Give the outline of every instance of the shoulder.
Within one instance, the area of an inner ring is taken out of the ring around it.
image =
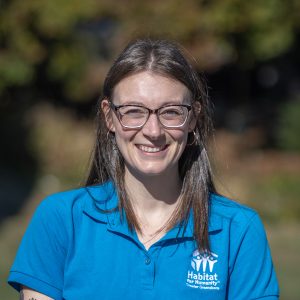
[[[221,195],[215,194],[211,194],[210,201],[211,214],[216,215],[222,218],[230,220],[237,221],[246,222],[254,217],[257,213],[255,210],[245,205],[239,203],[233,200]]]
[[[52,194],[43,199],[36,209],[36,214],[41,214],[54,217],[62,218],[66,217],[71,214],[73,215],[80,214],[88,207],[92,207],[94,202],[100,207],[107,207],[107,205],[110,201],[114,193],[114,189],[111,183],[106,184],[83,187],[78,188],[60,192]]]
[[[210,198],[210,218],[212,223],[218,222],[225,231],[227,230],[231,232],[231,235],[235,235],[235,238],[242,237],[246,232],[251,231],[255,232],[264,237],[265,233],[263,225],[261,220],[257,212],[253,209],[247,206],[220,195],[212,194]]]
[[[220,195],[212,194],[210,198],[210,216],[212,220],[220,222],[219,230],[211,234],[211,245],[214,252],[218,254],[218,265],[228,264],[228,274],[230,277],[228,287],[228,299],[278,299],[278,286],[265,230],[262,222],[257,212],[253,209]]]
[[[62,210],[66,209],[71,206],[72,206],[77,202],[82,205],[86,192],[84,187],[80,187],[80,188],[64,191],[54,193],[49,195],[45,198],[43,199],[39,205],[39,207],[44,208],[42,209],[56,210],[54,209]]]
[[[59,192],[49,195],[41,201],[36,210],[35,215],[43,215],[48,217],[52,217],[63,218],[67,215],[72,211],[77,210],[81,210],[84,206],[86,199],[86,190],[83,186],[82,188]]]

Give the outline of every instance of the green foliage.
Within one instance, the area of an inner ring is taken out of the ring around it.
[[[162,37],[172,38],[181,43],[197,59],[201,69],[214,69],[233,61],[246,66],[255,62],[272,58],[286,51],[292,44],[300,26],[299,1],[293,0],[254,0],[250,2],[242,0],[218,0],[202,1],[194,0],[182,1],[176,0],[154,1],[88,0],[84,1],[78,0],[13,0],[1,2],[0,14],[0,94],[8,87],[20,86],[35,87],[37,75],[42,76],[45,81],[58,81],[63,88],[66,97],[76,100],[83,100],[97,92],[105,69],[103,65],[109,64],[116,54],[130,39],[141,36]],[[98,28],[81,31],[81,26],[93,24]],[[113,30],[105,28],[107,21],[111,22]],[[40,75],[41,66],[43,66],[44,73]]]
[[[287,102],[282,108],[280,112],[279,121],[278,136],[278,140],[279,146],[283,149],[290,151],[300,151],[300,140],[299,136],[300,130],[300,99],[296,99],[298,100]]]
[[[15,86],[34,86],[37,73],[41,65],[46,65],[46,74],[41,74],[46,76],[46,80],[55,80],[62,83],[65,88],[66,96],[74,96],[73,99],[77,98],[68,91],[68,86],[73,85],[75,80],[79,82],[76,86],[80,86],[80,83],[85,75],[85,70],[87,63],[85,59],[88,54],[82,51],[82,41],[76,38],[77,34],[75,29],[77,24],[82,21],[87,21],[93,18],[98,11],[95,7],[96,2],[92,0],[82,1],[78,0],[70,1],[29,0],[25,2],[21,0],[12,0],[2,5],[0,12],[0,32],[1,36],[0,53],[0,94],[8,87]]]
[[[6,87],[11,85],[15,86],[29,84],[32,80],[34,71],[32,67],[17,56],[13,55],[9,53],[0,57],[0,92]]]
[[[300,204],[299,200],[300,188],[300,183],[299,174],[276,174],[255,180],[254,178],[250,191],[249,199],[254,199],[248,204],[256,209],[257,209],[264,219],[275,222],[284,221],[300,221]]]

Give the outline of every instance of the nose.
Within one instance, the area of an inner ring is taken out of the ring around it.
[[[158,119],[157,115],[155,113],[151,113],[149,117],[142,129],[143,134],[148,137],[154,140],[156,140],[160,138],[163,134],[163,129],[161,124]]]

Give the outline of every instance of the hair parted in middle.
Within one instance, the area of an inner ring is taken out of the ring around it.
[[[197,120],[194,132],[189,133],[186,147],[179,161],[179,172],[182,183],[180,202],[166,225],[166,229],[170,229],[177,224],[181,224],[183,229],[180,234],[184,234],[190,214],[192,211],[194,223],[194,237],[198,248],[203,251],[209,251],[208,225],[210,193],[216,192],[213,182],[209,159],[206,150],[207,140],[212,131],[211,112],[210,103],[205,80],[199,76],[185,57],[179,46],[171,41],[161,40],[142,39],[130,43],[118,57],[110,69],[104,82],[102,97],[98,105],[97,124],[97,135],[90,170],[85,185],[101,184],[112,180],[119,198],[118,206],[122,217],[124,210],[130,230],[135,229],[140,232],[140,226],[126,191],[124,179],[125,169],[124,160],[116,144],[114,133],[110,132],[106,126],[105,117],[100,107],[103,99],[113,100],[114,87],[124,78],[142,71],[148,71],[177,80],[185,85],[189,89],[193,113]]]

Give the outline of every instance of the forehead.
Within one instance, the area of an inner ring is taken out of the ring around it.
[[[148,71],[136,73],[124,78],[115,86],[113,94],[113,102],[116,104],[126,104],[133,103],[142,104],[151,107],[155,107],[171,103],[179,104],[186,103],[190,103],[190,93],[187,87],[181,82],[170,77]]]

